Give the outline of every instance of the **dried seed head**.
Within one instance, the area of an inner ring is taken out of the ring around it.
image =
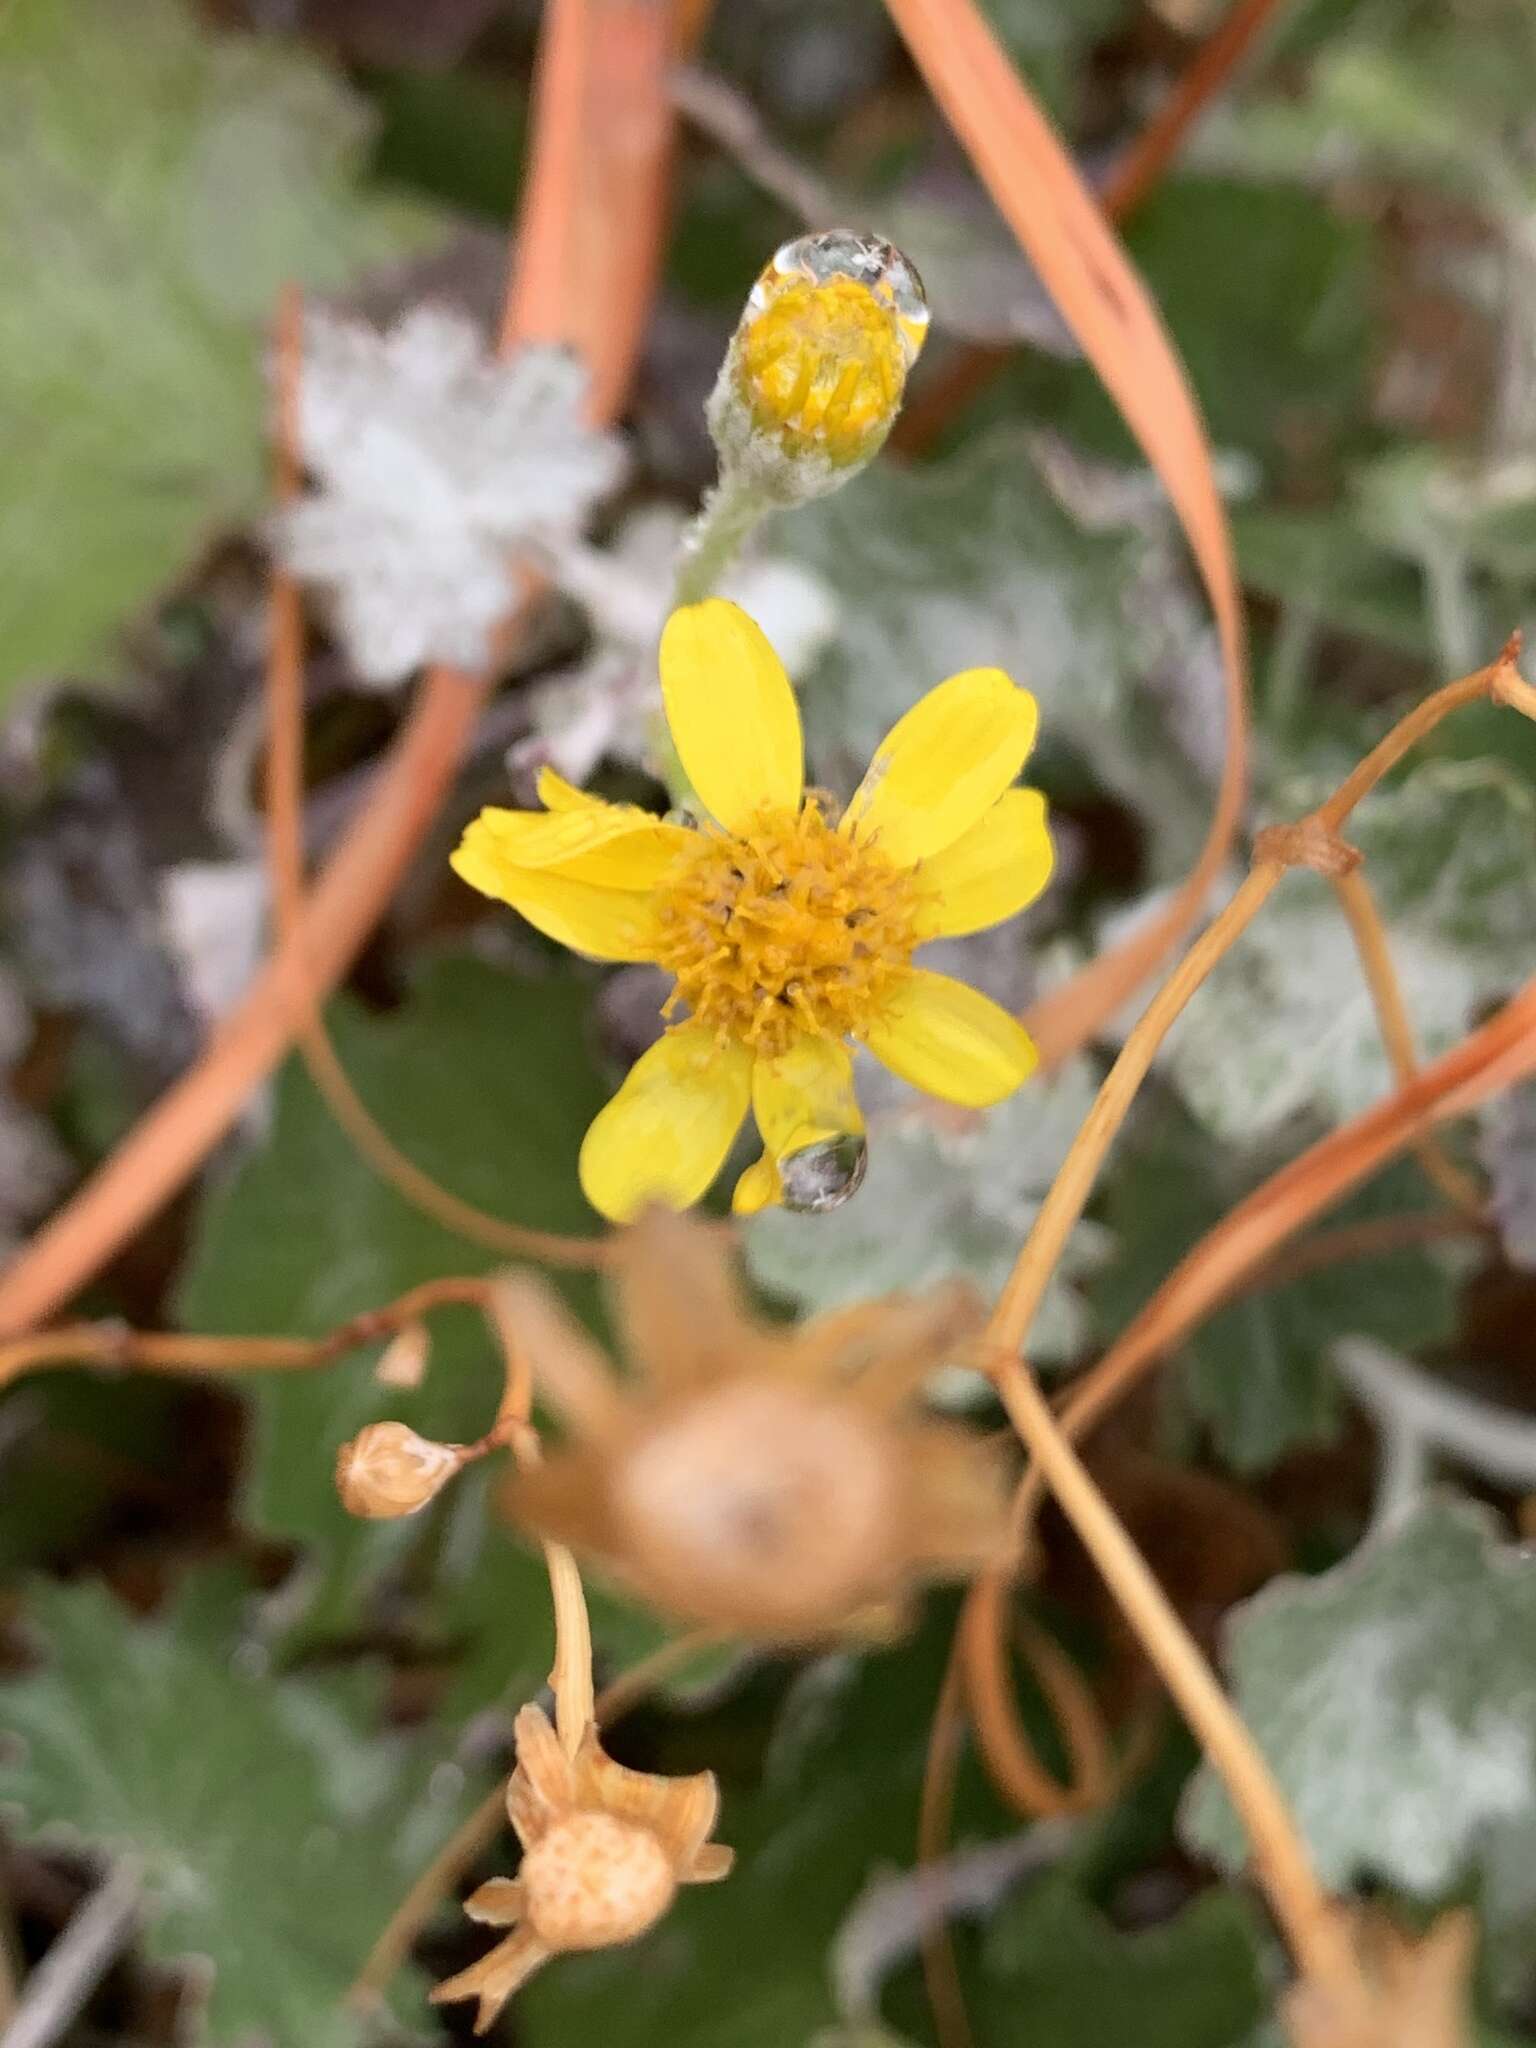
[[[795,1634],[861,1604],[895,1546],[900,1477],[890,1438],[874,1418],[847,1403],[827,1400],[791,1383],[747,1379],[727,1381],[641,1432],[613,1471],[611,1501],[621,1552],[667,1605],[704,1621]]]
[[[384,1421],[367,1426],[338,1452],[336,1482],[341,1501],[350,1513],[363,1518],[392,1518],[415,1512],[430,1501],[463,1464],[463,1448],[427,1439],[398,1421]]]
[[[552,1951],[587,1950],[625,1943],[645,1932],[669,1908],[676,1891],[677,1877],[664,1845],[649,1829],[601,1812],[578,1812],[556,1822],[526,1853],[519,1873],[528,1925]]]

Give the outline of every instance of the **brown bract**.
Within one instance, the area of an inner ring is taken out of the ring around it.
[[[791,1331],[763,1326],[744,1310],[722,1233],[699,1221],[656,1210],[616,1241],[613,1310],[636,1374],[625,1384],[540,1280],[517,1277],[509,1304],[541,1392],[563,1415],[566,1444],[509,1482],[508,1511],[527,1530],[593,1558],[648,1603],[691,1623],[775,1641],[812,1641],[888,1618],[917,1581],[964,1574],[1000,1557],[1005,1538],[1005,1473],[996,1451],[967,1429],[911,1413],[923,1379],[956,1356],[979,1320],[970,1290],[949,1286],[923,1298],[894,1297],[825,1316]]]
[[[439,1984],[431,1995],[437,2004],[477,1998],[476,2033],[485,2033],[513,1993],[552,1955],[624,1944],[646,1932],[668,1909],[680,1884],[718,1882],[731,1868],[732,1850],[708,1840],[718,1813],[717,1784],[711,1772],[675,1779],[632,1771],[608,1758],[591,1723],[574,1755],[568,1754],[542,1710],[530,1704],[516,1718],[517,1766],[508,1784],[507,1809],[524,1851],[518,1878],[488,1880],[466,1900],[465,1911],[479,1923],[512,1930],[476,1964]]]
[[[1291,2048],[1469,2048],[1469,1980],[1477,1930],[1471,1915],[1463,1910],[1446,1914],[1422,1936],[1409,1935],[1377,1911],[1360,1911],[1349,1928],[1360,1974],[1338,1985],[1304,1979],[1287,1994],[1281,2010]]]

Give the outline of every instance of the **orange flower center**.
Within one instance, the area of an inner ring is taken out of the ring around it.
[[[813,797],[798,814],[765,810],[741,838],[705,826],[697,845],[657,890],[658,962],[677,977],[665,1014],[682,1005],[723,1040],[740,1041],[765,1058],[777,1057],[802,1035],[844,1038],[865,1030],[907,966],[917,940],[913,878],[879,851],[836,832]]]
[[[519,1872],[529,1927],[553,1951],[593,1949],[630,1941],[648,1929],[668,1909],[676,1890],[676,1875],[662,1842],[648,1829],[603,1812],[583,1811],[558,1820],[526,1852]]]

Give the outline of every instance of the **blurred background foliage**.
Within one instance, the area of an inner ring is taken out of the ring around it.
[[[0,1247],[11,1248],[194,1056],[259,953],[265,331],[282,281],[377,318],[431,296],[492,317],[525,147],[535,0],[15,0],[0,17],[0,916]],[[0,1943],[17,1967],[42,1955],[110,1861],[135,1883],[140,1921],[65,2046],[466,2039],[421,1993],[478,1942],[451,1911],[434,1920],[386,2018],[351,2019],[340,1998],[412,1876],[508,1765],[511,1712],[544,1682],[552,1643],[542,1572],[468,1483],[407,1523],[350,1523],[331,1486],[336,1444],[385,1412],[445,1438],[475,1435],[496,1398],[489,1347],[470,1317],[444,1317],[419,1391],[379,1387],[364,1354],[327,1373],[195,1386],[58,1371],[0,1393]],[[1221,757],[1216,653],[1171,521],[1109,404],[944,134],[876,0],[721,0],[684,96],[672,240],[627,424],[635,462],[624,507],[690,507],[712,471],[701,406],[751,278],[785,234],[838,221],[895,234],[928,278],[936,329],[891,453],[843,494],[780,521],[764,544],[831,608],[803,695],[816,775],[836,788],[916,691],[970,662],[1002,662],[1038,693],[1059,879],[1016,929],[964,943],[970,977],[1015,1003],[1058,980],[1185,871]],[[1536,610],[1536,16],[1524,0],[1280,0],[1266,35],[1123,230],[1186,361],[1220,456],[1255,643],[1258,815],[1296,813],[1429,685],[1476,666]],[[803,1661],[715,1656],[623,1721],[614,1747],[646,1768],[718,1768],[738,1877],[687,1897],[643,1947],[547,1970],[494,2035],[535,2048],[893,2048],[934,2038],[916,1967],[912,1869],[919,1779],[954,1603],[940,1596],[907,1643]],[[1367,1570],[1266,1592],[1230,1629],[1235,1677],[1333,1880],[1424,1910],[1470,1898],[1483,1913],[1482,2048],[1536,2041],[1536,1570],[1508,1535],[1536,1482],[1460,1456],[1459,1490],[1378,1538]],[[1206,1323],[1099,1443],[1098,1476],[1202,1637],[1281,1569],[1327,1572],[1360,1538],[1378,1491],[1377,1438],[1335,1360],[1339,1338],[1367,1337],[1428,1369],[1482,1415],[1536,1411],[1536,1118],[1527,1095],[1457,1142],[1493,1180],[1500,1231],[1442,1232],[1276,1276]],[[966,1761],[955,1819],[968,1900],[955,1940],[978,2048],[1258,2048],[1269,2042],[1276,1950],[1243,1886],[1239,1837],[1194,1763],[1070,1540],[1050,1520],[1029,1610],[1066,1644],[1138,1760],[1107,1812],[1027,1830]],[[580,1132],[644,1037],[649,985],[567,960],[453,884],[443,854],[465,815],[515,783],[535,684],[581,665],[594,627],[558,602],[494,703],[446,814],[331,1018],[349,1071],[406,1151],[453,1190],[526,1224],[592,1228],[573,1171]],[[1348,935],[1324,886],[1294,879],[1178,1028],[1046,1303],[1038,1361],[1053,1373],[1088,1361],[1235,1199],[1391,1078]],[[359,1158],[292,1066],[202,1176],[90,1289],[85,1311],[219,1333],[316,1332],[427,1277],[494,1263],[410,1209]],[[1532,970],[1536,912],[1536,733],[1493,710],[1463,715],[1360,815],[1359,833],[1422,1044],[1441,1051]],[[766,1218],[748,1234],[750,1268],[775,1314],[964,1273],[995,1290],[1096,1085],[1108,1043],[966,1133],[932,1128],[889,1086],[865,1193],[836,1219]],[[994,27],[1096,180],[1216,24],[1206,0],[986,0]],[[331,843],[399,716],[319,636],[307,678],[309,850]],[[1331,1225],[1434,1216],[1441,1202],[1410,1163],[1373,1182]],[[596,1589],[600,1671],[612,1676],[660,1640],[656,1622]],[[930,400],[978,343],[1009,354],[941,419]],[[1062,1766],[1044,1701],[1021,1672],[1024,1723]],[[940,1394],[990,1419],[974,1383]]]

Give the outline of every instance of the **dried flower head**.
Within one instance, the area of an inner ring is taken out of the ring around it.
[[[840,818],[829,796],[805,789],[799,708],[781,663],[756,624],[729,601],[714,599],[674,611],[663,633],[658,663],[674,747],[710,818],[698,829],[582,794],[548,770],[539,778],[545,813],[487,809],[470,825],[452,861],[458,875],[564,944],[602,959],[658,962],[676,978],[665,1012],[688,1011],[640,1060],[586,1135],[579,1168],[589,1201],[612,1220],[629,1221],[654,1199],[682,1208],[700,1199],[720,1169],[750,1105],[765,1151],[737,1184],[735,1206],[748,1212],[784,1199],[808,1208],[828,1206],[855,1186],[864,1148],[848,1041],[861,1041],[901,1077],[944,1099],[979,1108],[1008,1096],[1035,1067],[1034,1046],[1015,1018],[967,985],[911,964],[923,940],[979,930],[1013,915],[1040,894],[1052,870],[1052,849],[1040,792],[1012,787],[1034,740],[1036,702],[999,669],[967,670],[932,689],[895,724]]]
[[[817,1641],[891,1613],[916,1580],[970,1570],[1001,1554],[1006,1519],[1004,1473],[992,1450],[968,1429],[910,1414],[915,1389],[975,1331],[976,1304],[968,1289],[949,1287],[922,1299],[893,1297],[786,1330],[762,1326],[745,1312],[719,1232],[685,1217],[655,1209],[617,1242],[614,1309],[638,1378],[620,1392],[603,1358],[539,1280],[514,1278],[515,1314],[539,1384],[567,1421],[569,1441],[509,1483],[508,1510],[525,1528],[591,1556],[648,1602],[686,1621],[777,1641]]]
[[[1470,1977],[1476,1945],[1476,1923],[1465,1910],[1445,1914],[1421,1937],[1409,1935],[1374,1908],[1354,1912],[1349,1930],[1359,1970],[1335,1983],[1304,1979],[1285,1994],[1281,2007],[1286,2036],[1294,2048],[1470,2048]]]
[[[733,1852],[709,1840],[719,1810],[716,1781],[710,1772],[674,1779],[631,1771],[608,1758],[590,1724],[574,1756],[567,1754],[544,1712],[532,1705],[523,1707],[516,1720],[517,1766],[507,1787],[508,1814],[525,1852],[517,1879],[492,1879],[469,1897],[465,1911],[477,1922],[513,1930],[477,1963],[435,1987],[433,2002],[478,1999],[476,2032],[484,2033],[513,1993],[554,1954],[627,1944],[646,1932],[669,1908],[679,1885],[715,1882],[729,1874]]]
[[[878,238],[836,230],[794,239],[782,245],[755,283],[710,401],[709,420],[727,490],[744,482],[771,503],[794,504],[826,493],[868,462],[881,447],[899,410],[909,370],[924,342],[929,316],[921,281],[902,252]]]
[[[336,1475],[337,1490],[347,1511],[362,1518],[385,1519],[411,1514],[427,1504],[464,1464],[464,1448],[425,1438],[403,1423],[388,1420],[368,1425],[338,1452]]]
[[[298,424],[301,455],[316,488],[276,522],[277,549],[293,573],[322,587],[355,668],[364,680],[389,687],[430,659],[476,668],[490,659],[492,632],[513,606],[518,553],[564,540],[582,527],[595,501],[616,483],[623,463],[618,442],[582,423],[585,376],[575,359],[555,348],[529,346],[504,362],[489,357],[473,324],[449,309],[428,305],[411,310],[386,334],[321,313],[307,319]]]

